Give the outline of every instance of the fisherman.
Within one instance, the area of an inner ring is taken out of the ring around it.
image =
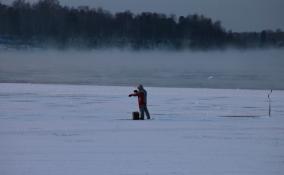
[[[129,94],[129,97],[136,96],[138,97],[138,102],[140,113],[140,117],[141,115],[140,119],[143,120],[144,120],[144,113],[146,113],[147,119],[150,119],[150,115],[148,110],[147,107],[147,92],[144,88],[142,84],[138,85],[137,90],[138,88],[138,91],[136,90],[135,89],[133,94]]]

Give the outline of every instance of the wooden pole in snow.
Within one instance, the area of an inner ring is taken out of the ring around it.
[[[271,89],[268,95],[269,109],[269,118],[271,115],[271,98],[270,97],[272,93],[272,89]]]

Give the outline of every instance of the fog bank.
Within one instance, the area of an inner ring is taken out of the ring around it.
[[[237,50],[217,51],[200,52],[184,51],[180,52],[174,51],[139,51],[117,50],[98,50],[86,51],[70,50],[66,51],[48,50],[8,51],[1,51],[0,56],[0,83],[33,83],[78,84],[110,85],[129,86],[136,86],[139,82],[147,86],[180,87],[219,88],[226,88],[265,89],[284,89],[284,50],[252,50],[241,51]]]

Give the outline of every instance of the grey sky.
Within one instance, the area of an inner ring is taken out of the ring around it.
[[[225,28],[235,31],[259,31],[265,29],[272,29],[274,30],[279,28],[284,30],[284,0],[60,0],[62,5],[77,6],[86,5],[94,7],[101,7],[112,12],[129,10],[133,12],[150,11],[160,12],[168,14],[184,15],[196,13],[203,14],[216,20],[220,20]],[[10,2],[14,0],[2,0],[2,2]],[[28,0],[31,1],[38,1],[36,0]]]

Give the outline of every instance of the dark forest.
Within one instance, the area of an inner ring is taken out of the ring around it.
[[[99,48],[104,47],[116,47],[120,48],[127,47],[138,49],[164,48],[169,49],[184,49],[188,48],[195,49],[226,48],[226,47],[249,48],[280,47],[284,47],[284,32],[279,29],[275,31],[269,30],[264,30],[260,32],[251,32],[241,33],[228,31],[222,26],[220,21],[214,21],[208,17],[202,15],[196,14],[185,16],[168,15],[151,12],[146,12],[135,14],[130,11],[111,13],[101,8],[79,7],[69,7],[60,5],[59,0],[41,0],[35,3],[30,3],[23,0],[16,0],[11,5],[7,5],[0,2],[0,44],[14,46],[27,46],[44,47],[51,46],[60,48],[73,47]]]

